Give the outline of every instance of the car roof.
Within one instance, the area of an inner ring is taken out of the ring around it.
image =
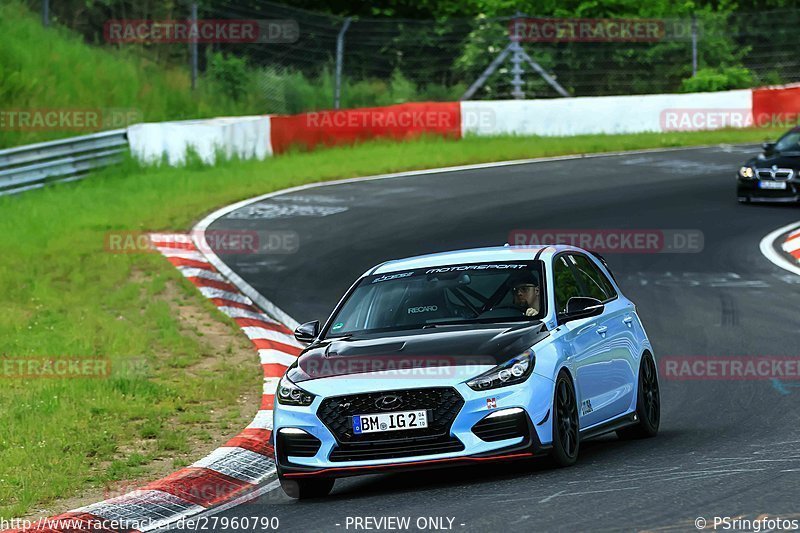
[[[531,246],[508,246],[503,246],[467,249],[443,252],[387,261],[368,271],[365,275],[383,274],[407,270],[484,262],[500,262],[529,261],[539,257],[539,259],[547,259],[562,251],[575,251],[587,253],[586,251],[576,247],[567,245]]]

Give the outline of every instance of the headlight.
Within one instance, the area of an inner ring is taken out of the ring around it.
[[[534,351],[529,349],[521,354],[477,377],[467,382],[467,385],[474,390],[479,391],[487,390],[520,383],[528,379],[535,365],[535,356]]]
[[[290,381],[285,376],[279,381],[277,392],[277,398],[279,403],[284,405],[303,406],[309,406],[313,401],[315,397],[314,395],[305,391]]]
[[[750,179],[754,177],[754,169],[748,166],[744,166],[739,169],[739,175],[740,177]]]

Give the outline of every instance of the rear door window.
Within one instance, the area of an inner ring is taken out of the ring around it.
[[[604,302],[615,298],[617,294],[611,283],[597,265],[586,256],[578,254],[570,255],[570,260],[575,268],[575,272],[581,286],[581,295],[591,297]]]

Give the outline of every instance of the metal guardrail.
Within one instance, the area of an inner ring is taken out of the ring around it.
[[[71,181],[82,178],[91,170],[119,163],[128,147],[128,142],[125,128],[87,135],[0,150],[0,195],[10,194],[41,187],[49,183]]]

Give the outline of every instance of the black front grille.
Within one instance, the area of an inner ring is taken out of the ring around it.
[[[491,442],[518,437],[526,437],[528,434],[528,427],[527,418],[524,412],[504,416],[494,417],[486,417],[473,426],[472,432],[481,439],[487,442]]]
[[[784,181],[788,180],[792,178],[794,174],[794,170],[785,168],[774,169],[766,168],[756,170],[756,174],[759,179],[764,180],[780,180]]]
[[[321,404],[316,415],[334,435],[339,443],[391,442],[426,437],[449,437],[451,424],[464,403],[463,399],[453,387],[439,387],[388,391],[338,396],[325,399]],[[352,416],[423,409],[428,411],[428,427],[423,429],[384,432],[355,435],[353,431]],[[398,396],[399,400],[391,409],[383,410],[375,406],[378,400],[387,395]]]
[[[305,433],[300,434],[288,433],[281,431],[278,435],[278,451],[282,457],[294,456],[299,457],[313,457],[318,451],[321,446],[321,441],[312,435]]]
[[[441,437],[406,439],[400,439],[378,442],[350,443],[338,445],[330,454],[330,460],[336,462],[364,460],[390,459],[417,456],[429,455],[463,451],[465,446],[455,437]]]

